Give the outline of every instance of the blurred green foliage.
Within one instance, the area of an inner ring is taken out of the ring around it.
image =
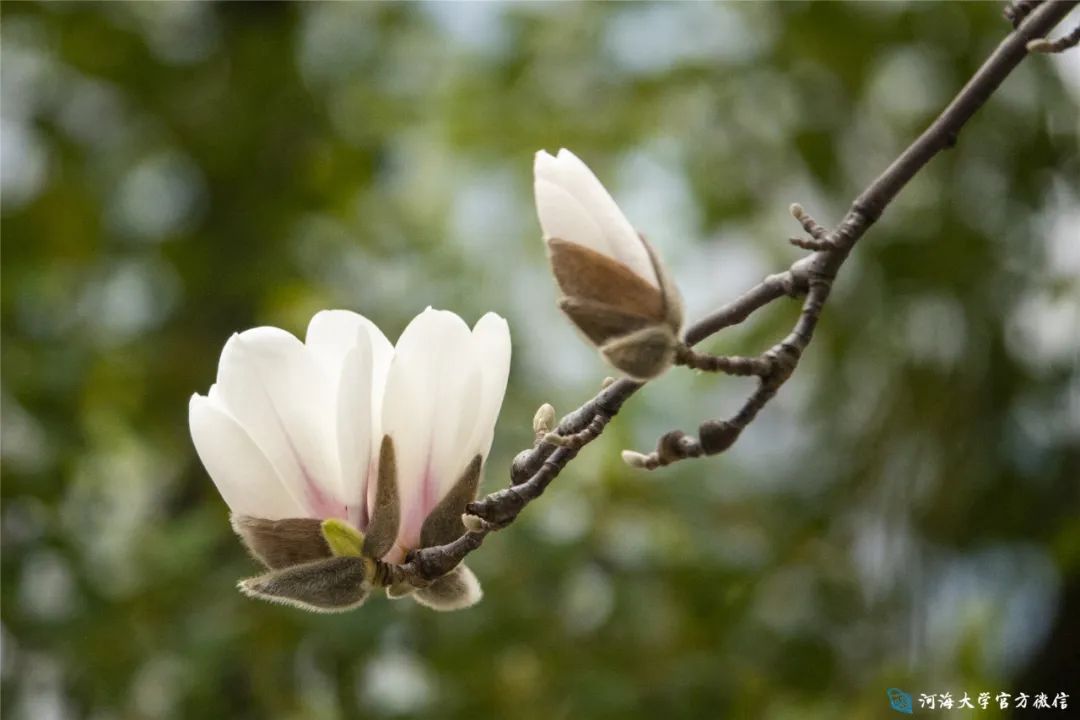
[[[593,393],[607,371],[558,316],[531,205],[531,153],[567,146],[589,162],[672,265],[694,318],[797,258],[787,204],[797,200],[827,223],[932,119],[1010,28],[992,3],[498,4],[3,3],[3,219],[2,695],[5,718],[378,718],[884,717],[887,686],[922,692],[1071,691],[1080,706],[1076,600],[1080,573],[1080,244],[1077,59],[1027,59],[958,139],[907,188],[845,266],[814,343],[797,375],[728,455],[645,475],[619,462],[620,448],[648,449],[662,431],[730,413],[749,387],[739,380],[673,372],[645,389],[516,525],[490,539],[471,561],[487,592],[478,608],[449,616],[379,599],[347,616],[317,616],[246,600],[232,586],[257,570],[228,530],[225,507],[194,455],[186,427],[187,397],[208,387],[228,334],[263,323],[301,333],[314,310],[339,306],[363,312],[393,337],[426,304],[453,309],[472,322],[489,308],[509,317],[515,344],[513,370],[485,488],[502,486],[511,456],[530,442],[532,412],[544,400],[567,412]],[[780,338],[798,309],[783,302],[711,342],[711,349],[753,354]]]

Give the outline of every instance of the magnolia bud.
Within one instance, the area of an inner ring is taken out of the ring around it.
[[[595,175],[574,154],[562,149],[555,158],[542,151],[537,154],[534,172],[536,204],[554,275],[563,296],[558,302],[561,309],[610,364],[633,378],[643,380],[655,377],[672,365],[683,319],[681,298],[662,263],[648,242],[634,230]]]
[[[534,416],[533,421],[533,430],[537,437],[545,435],[554,429],[556,421],[556,412],[553,406],[549,403],[545,403],[539,407]]]
[[[464,513],[461,516],[462,525],[470,532],[477,533],[483,531],[486,522],[481,518],[475,515]]]
[[[639,469],[650,469],[649,456],[633,450],[622,450],[621,457],[624,462],[631,467]]]

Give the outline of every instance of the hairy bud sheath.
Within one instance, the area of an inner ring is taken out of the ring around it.
[[[665,267],[647,241],[634,230],[609,194],[588,167],[565,148],[555,158],[543,151],[537,153],[534,170],[537,209],[555,279],[563,295],[558,302],[561,309],[610,364],[634,379],[644,380],[657,376],[672,364],[683,319],[681,298]]]

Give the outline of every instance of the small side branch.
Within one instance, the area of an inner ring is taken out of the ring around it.
[[[746,358],[758,372],[750,373],[759,376],[758,386],[742,405],[737,413],[729,419],[707,421],[700,426],[698,440],[676,429],[661,436],[654,451],[647,454],[629,450],[623,452],[622,459],[633,467],[651,470],[686,459],[718,454],[730,448],[745,427],[749,425],[795,370],[803,352],[811,340],[831,287],[831,277],[815,277],[812,281],[799,318],[792,330],[782,341],[758,358]]]
[[[822,226],[798,203],[793,203],[789,209],[791,214],[803,227],[810,236],[810,238],[793,237],[788,240],[791,244],[804,249],[815,251],[828,250],[834,247],[827,230]]]
[[[1028,42],[1026,47],[1029,52],[1048,54],[1060,53],[1064,51],[1080,44],[1080,25],[1077,25],[1074,29],[1056,40],[1049,40],[1044,38],[1033,40]]]
[[[571,448],[577,450],[598,437],[612,417],[606,414],[597,413],[583,431],[568,435],[561,435],[556,432],[551,432],[544,436],[543,441],[560,447]]]
[[[1018,28],[1022,22],[1043,0],[1013,0],[1006,4],[1003,10],[1003,14],[1006,19],[1011,22],[1014,28]]]
[[[675,364],[686,367],[707,372],[718,372],[738,376],[761,376],[767,374],[771,368],[767,359],[762,357],[720,356],[697,352],[686,344],[682,344],[676,349]]]

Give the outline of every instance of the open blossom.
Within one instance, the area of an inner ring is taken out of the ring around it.
[[[189,423],[196,451],[233,515],[233,525],[247,546],[272,572],[240,584],[247,594],[317,610],[342,610],[361,604],[371,589],[380,563],[401,563],[410,550],[450,542],[464,532],[459,519],[466,503],[474,498],[506,386],[510,355],[509,331],[504,319],[489,312],[471,330],[456,314],[429,309],[414,318],[393,347],[375,325],[358,314],[341,310],[320,312],[311,320],[304,343],[280,328],[260,327],[232,336],[220,357],[217,380],[206,396],[194,394],[189,405]],[[481,597],[477,579],[461,565],[426,588],[388,588],[392,595],[412,594],[418,601],[443,610],[471,605]]]
[[[592,171],[570,151],[562,148],[555,157],[542,150],[535,155],[534,186],[537,213],[555,276],[563,295],[558,305],[613,366],[634,378],[647,379],[662,373],[672,362],[682,322],[682,304],[677,290],[652,247],[637,233]]]

